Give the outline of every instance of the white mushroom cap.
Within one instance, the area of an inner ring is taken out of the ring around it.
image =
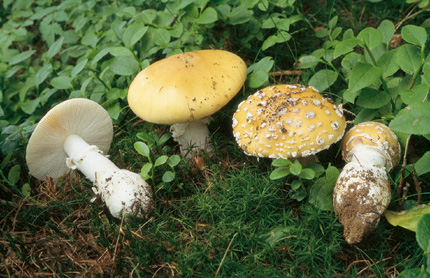
[[[89,145],[95,145],[106,154],[109,150],[113,135],[113,130],[112,121],[107,111],[94,101],[87,99],[78,99],[64,101],[53,108],[41,119],[30,138],[27,146],[26,157],[27,164],[31,175],[40,180],[44,180],[48,176],[55,179],[63,175],[69,171],[66,161],[67,155],[63,146],[66,139],[73,134],[77,135],[84,139]]]
[[[130,107],[137,116],[149,122],[161,124],[171,124],[188,122],[202,119],[215,113],[228,103],[237,93],[243,85],[247,75],[245,62],[238,56],[230,52],[222,50],[201,50],[174,55],[156,62],[141,71],[135,78],[129,87],[128,100]]]
[[[233,132],[238,145],[244,150],[246,154],[261,157],[280,158],[306,157],[317,153],[325,149],[342,138],[346,127],[346,122],[341,107],[334,105],[329,98],[323,98],[315,88],[298,85],[287,85],[283,84],[264,88],[249,97],[239,105],[233,117]]]

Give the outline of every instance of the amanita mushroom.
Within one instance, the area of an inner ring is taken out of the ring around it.
[[[169,124],[174,138],[179,144],[183,155],[193,148],[200,149],[212,150],[209,140],[209,131],[207,125],[209,117],[226,105],[237,93],[243,85],[247,75],[245,62],[238,56],[227,51],[219,50],[202,50],[174,55],[154,63],[143,70],[137,75],[131,84],[128,93],[128,100],[130,107],[136,115],[146,121],[159,124]]]
[[[342,140],[342,154],[343,158],[347,163],[339,176],[334,189],[333,202],[334,212],[339,218],[340,223],[344,226],[344,234],[346,241],[350,244],[355,244],[361,242],[363,238],[376,229],[381,216],[389,204],[391,199],[391,192],[390,183],[386,172],[390,170],[397,165],[400,159],[400,145],[395,134],[385,125],[377,122],[365,122],[357,125],[350,129]]]
[[[341,107],[333,104],[331,100],[323,97],[315,88],[298,85],[287,85],[283,84],[264,88],[258,91],[239,104],[238,108],[233,117],[233,131],[237,144],[249,155],[261,157],[280,158],[289,158],[308,157],[328,148],[332,144],[340,140],[344,134],[346,123]]]
[[[150,186],[142,179],[140,175],[124,169],[120,169],[103,154],[108,152],[113,135],[112,121],[106,110],[94,101],[86,99],[70,99],[55,106],[41,119],[30,138],[27,146],[26,159],[30,174],[39,180],[43,180],[49,177],[56,179],[66,173],[71,169],[79,169],[95,186],[94,191],[99,194],[113,216],[117,218],[121,218],[121,213],[130,214],[141,216],[152,209],[152,195]]]

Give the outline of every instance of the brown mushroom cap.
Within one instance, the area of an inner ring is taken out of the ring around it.
[[[352,127],[345,135],[342,142],[342,157],[347,162],[351,161],[352,157],[352,149],[357,146],[362,145],[370,146],[375,148],[386,157],[387,161],[385,166],[388,172],[399,163],[400,157],[400,145],[396,135],[384,124],[376,122],[363,122]]]
[[[128,93],[128,103],[135,114],[146,121],[161,124],[170,124],[187,122],[201,119],[211,115],[218,111],[234,97],[243,85],[247,75],[245,63],[240,57],[230,52],[221,50],[202,50],[174,55],[154,63],[143,70],[137,75],[131,84]]]
[[[258,91],[239,104],[238,108],[233,117],[233,132],[239,146],[249,155],[264,157],[279,158],[304,157],[315,154],[341,139],[347,126],[341,107],[333,104],[330,99],[322,97],[315,88],[298,85],[287,85],[283,84],[264,88]]]
[[[63,146],[65,141],[70,135],[74,134],[79,136],[89,144],[96,146],[106,154],[109,150],[113,135],[113,130],[112,121],[109,115],[105,109],[97,103],[88,99],[77,98],[64,101],[51,109],[39,122],[32,134],[27,145],[26,156],[26,161],[31,175],[40,180],[44,180],[47,177],[57,178],[67,173],[69,169],[66,164],[67,155]]]

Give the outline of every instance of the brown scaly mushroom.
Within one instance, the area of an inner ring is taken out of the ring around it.
[[[108,152],[113,136],[112,120],[106,110],[97,103],[91,100],[78,98],[65,101],[52,108],[39,122],[28,142],[26,153],[26,159],[30,174],[41,181],[49,177],[56,179],[65,174],[71,169],[79,169],[95,186],[94,191],[99,194],[113,216],[117,218],[121,218],[121,213],[130,214],[141,216],[152,209],[152,195],[150,186],[137,174],[124,169],[120,169],[103,154]]]
[[[390,203],[391,197],[391,186],[386,172],[390,170],[397,165],[400,159],[400,145],[395,134],[385,125],[377,122],[363,122],[350,129],[344,137],[342,143],[342,154],[343,158],[347,163],[339,176],[334,189],[333,200],[334,213],[339,217],[340,222],[344,227],[344,234],[346,241],[350,244],[355,244],[361,242],[363,238],[376,229],[382,215]]]
[[[340,106],[333,105],[331,100],[322,96],[315,88],[298,85],[287,85],[283,84],[264,88],[258,91],[239,104],[238,108],[233,117],[233,131],[237,144],[243,149],[246,154],[259,157],[282,158],[303,158],[311,156],[325,149],[342,138],[346,127],[346,121]]]
[[[211,151],[212,147],[209,141],[209,131],[207,125],[212,115],[228,103],[238,92],[243,85],[247,75],[247,68],[243,60],[238,56],[230,52],[221,50],[201,50],[174,55],[154,63],[143,70],[137,75],[129,87],[128,100],[130,107],[136,115],[146,121],[159,124],[169,124],[174,138],[179,143],[182,155],[186,155],[192,148]]]

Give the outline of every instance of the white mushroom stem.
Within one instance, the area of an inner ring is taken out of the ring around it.
[[[102,153],[97,146],[91,146],[78,135],[70,135],[64,143],[64,149],[68,156],[66,163],[69,168],[80,170],[96,187],[94,191],[99,194],[113,216],[117,218],[121,218],[121,213],[130,214],[141,216],[141,209],[148,212],[152,207],[151,187],[142,179],[140,175],[123,169],[120,169],[105,156]]]
[[[207,125],[211,120],[209,117],[204,119],[190,122],[182,123],[178,123],[171,125],[170,130],[175,141],[179,143],[182,156],[190,156],[193,151],[198,150],[204,150],[208,152],[213,152],[213,147],[210,141],[210,133]]]
[[[359,242],[367,235],[376,229],[382,215],[390,203],[391,197],[391,189],[385,166],[388,159],[375,147],[364,145],[358,145],[351,150],[347,160],[348,162],[343,169],[339,176],[334,189],[333,201],[333,205],[335,213],[344,227],[344,234],[346,241],[350,244],[354,244]]]
[[[360,164],[372,166],[384,167],[385,168],[387,163],[387,159],[384,155],[377,147],[361,144],[362,145],[357,145],[349,152],[348,157],[346,160],[348,162],[356,162]]]

